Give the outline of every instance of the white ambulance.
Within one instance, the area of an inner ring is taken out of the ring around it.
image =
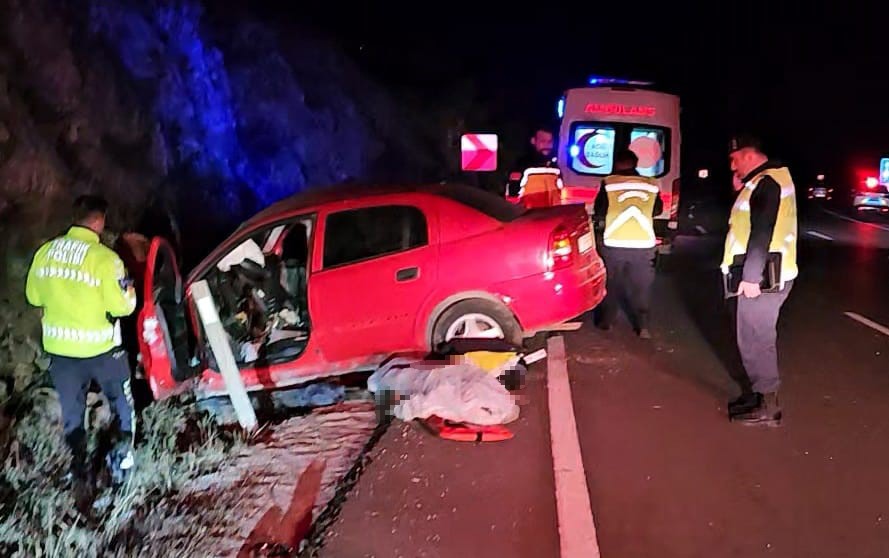
[[[559,102],[558,110],[561,121],[559,137],[558,162],[563,182],[562,204],[585,203],[590,213],[602,179],[612,172],[615,152],[630,148],[639,158],[638,172],[644,176],[656,178],[659,182],[664,211],[655,217],[655,229],[664,249],[669,248],[669,240],[676,229],[679,209],[680,163],[680,104],[677,96],[652,90],[649,83],[594,77],[589,80],[589,87],[570,89]]]

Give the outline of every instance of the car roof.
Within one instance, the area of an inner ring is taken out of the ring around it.
[[[375,197],[398,195],[425,194],[440,196],[446,189],[474,188],[460,183],[450,183],[399,185],[373,185],[349,183],[331,186],[313,188],[283,199],[271,205],[253,216],[243,223],[240,228],[251,227],[256,224],[272,220],[284,215],[288,215],[315,208],[332,203],[344,201],[359,201]]]

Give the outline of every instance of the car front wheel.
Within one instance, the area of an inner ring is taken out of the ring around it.
[[[509,310],[503,306],[490,301],[479,299],[473,299],[460,302],[447,309],[436,322],[433,333],[433,347],[437,347],[443,343],[456,339],[502,339],[514,344],[519,345],[522,339],[521,329]]]

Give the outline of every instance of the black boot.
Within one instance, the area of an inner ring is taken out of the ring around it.
[[[65,440],[70,450],[72,457],[69,472],[66,476],[67,480],[74,481],[86,481],[88,476],[87,453],[87,446],[86,433],[84,429],[79,428],[65,435]]]
[[[63,479],[63,486],[72,492],[75,502],[75,507],[83,515],[89,515],[90,506],[94,496],[95,490],[94,479],[87,458],[87,444],[85,429],[79,428],[74,431],[65,435],[65,439],[71,451],[72,455],[69,471]]]
[[[649,327],[648,310],[640,310],[636,309],[636,323],[637,327],[636,330],[637,334],[640,339],[649,340],[652,338]]]
[[[731,419],[738,415],[746,414],[762,405],[763,398],[762,394],[755,392],[743,392],[739,397],[733,400],[728,403],[728,410],[729,418]]]
[[[746,413],[737,415],[732,419],[748,425],[775,426],[780,426],[783,414],[779,402],[777,393],[767,393],[762,396],[762,403],[756,408]]]

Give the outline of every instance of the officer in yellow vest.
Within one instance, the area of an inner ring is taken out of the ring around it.
[[[654,279],[654,261],[656,245],[653,217],[663,210],[658,184],[654,179],[640,176],[636,170],[638,158],[633,151],[627,149],[617,153],[614,158],[614,172],[603,181],[594,203],[594,213],[599,221],[604,220],[604,231],[602,235],[602,255],[606,264],[607,278],[607,295],[601,306],[598,327],[609,330],[615,318],[620,302],[624,298],[632,314],[630,318],[640,338],[650,339],[649,322],[649,306],[651,289]]]
[[[730,160],[738,195],[731,214],[721,268],[727,274],[730,266],[743,265],[737,304],[737,342],[748,379],[742,382],[742,395],[729,403],[729,415],[731,419],[753,424],[778,425],[783,414],[777,397],[780,383],[776,345],[779,314],[798,274],[796,253],[797,233],[797,213],[795,188],[788,169],[784,165],[768,159],[756,138],[738,137],[730,141]],[[777,292],[762,292],[761,284],[770,253],[781,253],[780,279]]]
[[[84,426],[85,398],[90,382],[95,380],[111,403],[120,424],[121,439],[112,453],[112,470],[120,474],[133,466],[132,441],[133,427],[132,404],[129,388],[130,370],[125,352],[120,347],[119,331],[112,319],[132,314],[136,305],[136,295],[122,262],[115,252],[100,243],[99,236],[104,230],[108,202],[95,196],[81,196],[74,203],[74,224],[65,235],[52,240],[41,246],[35,255],[27,277],[26,294],[29,303],[42,309],[42,340],[44,349],[51,357],[49,372],[60,399],[65,437],[73,452],[72,472],[83,481],[86,434]]]

